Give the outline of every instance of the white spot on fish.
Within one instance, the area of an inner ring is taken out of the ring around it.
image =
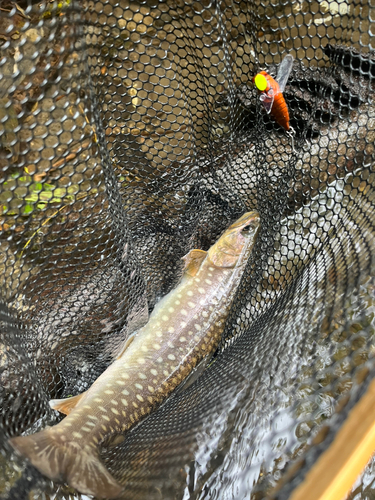
[[[83,437],[83,435],[78,432],[73,431],[72,434],[72,436],[79,439]]]
[[[201,326],[198,324],[196,324],[194,325],[196,330],[199,331],[201,330]]]
[[[165,315],[163,315],[162,318],[163,321],[168,321],[169,319],[169,317]]]
[[[186,338],[184,337],[180,337],[179,341],[180,339],[180,342],[186,342]]]
[[[140,402],[144,402],[144,400],[142,396],[138,394],[137,393],[136,397]]]
[[[95,426],[96,425],[95,422],[88,421],[90,422],[86,422],[85,425]],[[91,418],[93,417],[89,415],[88,417]]]
[[[198,283],[201,281],[200,278],[195,278],[194,281]]]
[[[143,386],[141,384],[137,383],[135,385],[136,388],[142,390],[143,388]]]
[[[188,296],[193,296],[194,295],[192,291],[190,289],[187,293]]]
[[[128,373],[125,372],[121,374],[121,377],[125,379],[129,379],[130,377]]]
[[[94,420],[98,420],[98,417],[94,415],[88,415],[87,417]]]
[[[106,412],[107,411],[105,407],[101,406],[97,406],[99,407],[97,408],[103,412]]]
[[[169,333],[174,333],[174,331],[175,331],[173,327],[169,327],[168,330]]]
[[[193,331],[189,331],[188,333],[189,335],[193,335],[194,332]]]
[[[210,267],[208,268],[210,272],[211,270],[211,272],[214,271],[214,268]]]
[[[175,305],[180,305],[181,302],[178,300],[176,300],[175,303]]]
[[[144,374],[140,372],[138,375],[139,377],[140,378],[144,380],[145,379],[147,379],[147,376]]]
[[[196,335],[195,337],[194,335],[194,341],[198,342],[200,339],[200,337]]]
[[[161,348],[160,344],[155,343],[154,345],[153,343],[153,348],[157,350],[160,350]]]
[[[181,294],[177,294],[177,297],[180,298],[183,296]]]
[[[159,332],[156,332],[156,336],[160,338],[161,336],[162,338],[163,333],[161,331],[157,331]]]
[[[116,380],[116,381],[115,383],[121,386],[122,386],[126,385],[124,381],[120,380]]]
[[[188,302],[188,306],[191,308],[194,308],[195,306],[196,305],[192,302]]]
[[[128,406],[128,403],[126,399],[121,399],[121,401],[124,406]]]
[[[129,395],[129,391],[125,389],[125,390],[122,391],[122,394],[125,395]]]
[[[185,328],[187,325],[187,323],[185,322],[181,322],[180,324],[181,328]]]
[[[203,306],[206,304],[206,300],[205,299],[201,299],[199,302],[200,305]]]
[[[204,288],[200,287],[199,286],[198,291],[199,293],[204,294],[205,292]]]
[[[172,350],[174,348],[174,344],[172,342],[168,342],[167,344],[169,348],[170,347]]]
[[[212,273],[208,273],[208,276],[212,277]]]
[[[114,391],[107,389],[109,390],[105,390],[104,393],[110,395],[114,394]]]
[[[106,426],[102,424],[101,427],[104,431],[107,431],[107,427]]]
[[[154,392],[154,388],[153,387],[149,385],[148,388],[149,392],[153,393]]]
[[[117,405],[119,403],[115,400],[111,400],[111,402],[110,400],[111,404]]]
[[[169,376],[169,372],[165,370],[164,369],[163,373],[167,378]]]
[[[157,371],[156,369],[151,369],[150,371],[152,375],[156,376],[158,372]]]
[[[156,360],[158,363],[162,363],[163,362],[163,358],[161,357],[160,357]]]
[[[143,345],[142,344],[141,349],[143,352],[147,352],[148,350],[147,346]]]
[[[168,308],[168,312],[174,313],[172,312],[174,312],[174,308],[170,307]]]
[[[181,312],[182,315],[187,316],[187,314],[188,314],[186,310],[182,309]]]
[[[223,272],[224,275],[228,275],[229,273],[229,271],[225,270]]]
[[[175,360],[176,359],[174,355],[173,354],[169,354],[168,357],[168,359],[173,360]]]
[[[205,282],[210,285],[212,284],[212,281],[208,279],[205,279]]]
[[[112,413],[117,414],[115,415],[119,415],[119,411],[115,408],[111,408]]]
[[[100,398],[94,398],[94,401],[100,403],[104,401]]]
[[[141,357],[137,359],[137,362],[140,364],[144,364],[145,363],[145,359]]]

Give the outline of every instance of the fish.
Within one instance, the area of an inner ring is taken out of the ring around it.
[[[256,240],[260,225],[260,216],[256,211],[246,213],[227,229],[208,251],[193,249],[184,258],[185,264],[183,276],[178,286],[157,303],[146,325],[141,328],[127,341],[118,357],[99,377],[86,392],[69,398],[49,401],[51,407],[67,415],[60,423],[31,435],[10,438],[10,443],[17,452],[25,457],[43,474],[53,480],[64,481],[81,493],[93,495],[99,498],[117,498],[124,490],[100,460],[100,446],[114,447],[123,441],[128,430],[158,408],[193,371],[195,367],[213,353],[221,339],[227,317]]]
[[[267,112],[271,114],[277,123],[287,131],[293,130],[290,125],[290,120],[288,108],[283,94],[290,72],[292,68],[294,59],[292,55],[288,54],[283,60],[278,69],[278,72],[276,80],[270,75],[266,71],[262,71],[253,77],[253,82],[260,93],[260,98]]]

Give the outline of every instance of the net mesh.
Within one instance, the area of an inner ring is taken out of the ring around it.
[[[189,387],[172,395],[160,409],[127,433],[124,443],[101,451],[101,460],[124,488],[123,499],[182,499],[265,498],[298,457],[304,462],[278,492],[278,498],[287,498],[332,440],[375,374],[373,335],[375,234],[373,205],[375,117],[374,98],[374,1],[179,1],[63,1],[59,3],[2,0],[0,12],[0,247],[1,318],[0,345],[0,490],[3,499],[84,498],[70,487],[49,481],[12,451],[7,438],[57,423],[61,417],[47,405],[49,401],[85,391],[110,364],[128,333],[130,321],[176,286],[183,270],[181,258],[192,248],[208,249],[231,223],[246,211],[259,210],[262,225],[248,270],[241,283],[213,363]],[[295,134],[293,139],[264,111],[251,79],[262,68],[274,75],[286,52],[296,57],[284,94]],[[374,476],[371,462],[351,493],[353,499],[372,498]]]

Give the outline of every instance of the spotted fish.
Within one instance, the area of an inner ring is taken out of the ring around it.
[[[32,435],[12,438],[10,442],[17,451],[28,458],[39,471],[53,480],[64,480],[82,493],[94,495],[100,498],[117,498],[124,489],[111,475],[99,458],[100,445],[114,446],[122,441],[126,431],[158,407],[191,372],[195,366],[216,348],[220,340],[228,313],[255,241],[259,226],[259,216],[255,211],[245,214],[225,231],[219,239],[208,251],[192,250],[185,258],[185,271],[180,284],[157,304],[147,324],[137,332],[130,344],[126,345],[120,355],[84,394],[62,400],[51,400],[51,406],[68,415],[59,424]]]

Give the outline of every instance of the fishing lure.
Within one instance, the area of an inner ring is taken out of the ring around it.
[[[288,54],[280,64],[276,80],[270,76],[267,72],[263,71],[257,74],[252,80],[260,93],[260,99],[267,113],[272,115],[276,122],[287,131],[289,135],[294,134],[294,131],[290,125],[289,112],[283,94],[293,63],[294,59],[292,55]]]

